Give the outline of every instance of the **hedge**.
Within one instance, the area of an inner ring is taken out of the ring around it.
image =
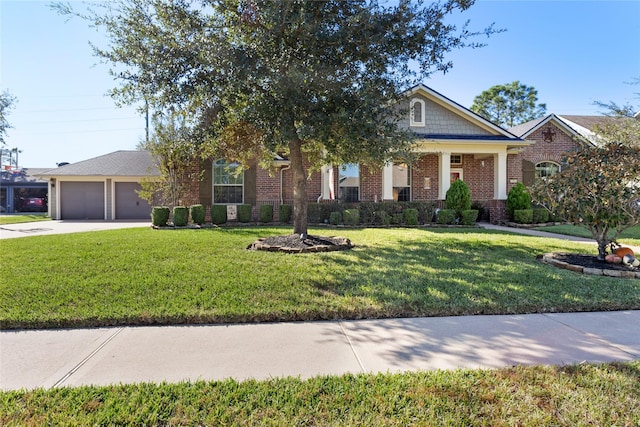
[[[243,223],[247,223],[251,221],[252,215],[252,206],[248,204],[239,204],[241,205],[237,205],[237,217],[239,222]]]
[[[517,223],[525,224],[529,224],[533,223],[533,209],[520,209],[514,211],[514,221]]]
[[[342,213],[337,211],[335,211],[330,213],[329,222],[332,225],[339,225],[341,222],[342,224]]]
[[[403,219],[406,225],[418,225],[418,210],[413,208],[408,208],[403,211]]]
[[[543,208],[535,208],[537,209],[533,209],[533,223],[539,224],[540,223],[545,223],[549,221],[549,211]]]
[[[193,222],[194,223],[200,225],[205,223],[205,210],[204,206],[200,204],[195,204],[197,205],[192,205],[190,208],[190,216]]]
[[[153,226],[157,226],[159,227],[166,226],[170,216],[170,207],[156,207],[158,206],[152,208],[151,217]]]
[[[467,210],[463,210],[462,212],[460,221],[462,225],[473,225],[476,223],[479,213],[479,211],[474,209],[471,209]]]
[[[273,206],[271,205],[260,205],[259,210],[259,214],[260,222],[265,223],[269,223],[273,221],[273,217],[274,215]]]
[[[357,209],[346,209],[343,213],[343,220],[345,225],[358,225],[360,221],[360,211]]]
[[[451,209],[442,209],[438,211],[437,216],[437,221],[435,221],[439,224],[454,224],[455,222],[456,213],[455,210]]]
[[[211,215],[212,223],[219,225],[223,224],[227,222],[227,205],[211,205]]]
[[[283,205],[279,205],[278,211],[279,215],[279,221],[283,223],[288,223],[291,221],[292,213],[292,206],[287,204],[281,204]]]
[[[189,209],[185,206],[175,206],[173,209],[173,222],[175,226],[185,226],[188,224],[189,216]]]

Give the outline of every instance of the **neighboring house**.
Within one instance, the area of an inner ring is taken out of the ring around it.
[[[47,212],[47,181],[36,175],[47,169],[25,168],[2,170],[0,173],[0,212],[5,213],[34,212]]]
[[[49,181],[49,215],[54,219],[82,219],[103,220],[150,219],[151,207],[147,202],[139,198],[136,191],[140,189],[140,181],[142,177],[158,175],[149,151],[117,151],[102,156],[40,172],[39,176]]]

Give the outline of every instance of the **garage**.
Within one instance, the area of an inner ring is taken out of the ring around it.
[[[140,184],[135,182],[115,182],[115,218],[120,220],[125,219],[129,220],[134,219],[149,219],[151,214],[151,207],[146,201],[141,199],[137,193],[141,188]]]
[[[105,220],[105,207],[104,182],[67,182],[60,182],[60,214],[61,219],[78,219]]]

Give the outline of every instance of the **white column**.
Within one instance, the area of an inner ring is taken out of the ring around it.
[[[333,166],[331,165],[325,165],[327,166],[322,166],[321,171],[321,196],[323,200],[331,199],[331,185],[332,185],[331,181],[333,177],[333,172],[332,174]]]
[[[389,201],[393,200],[393,162],[387,162],[383,168],[382,174],[383,182],[382,196],[382,200]]]
[[[494,199],[499,200],[507,200],[507,156],[506,152],[502,152],[494,154]]]
[[[442,200],[446,199],[446,193],[450,187],[451,175],[451,169],[450,165],[451,159],[451,153],[447,152],[441,152],[439,158],[439,194],[438,198]]]

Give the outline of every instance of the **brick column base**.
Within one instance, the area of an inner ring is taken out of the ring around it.
[[[489,218],[490,222],[495,224],[507,221],[506,200],[490,200],[489,203]]]

